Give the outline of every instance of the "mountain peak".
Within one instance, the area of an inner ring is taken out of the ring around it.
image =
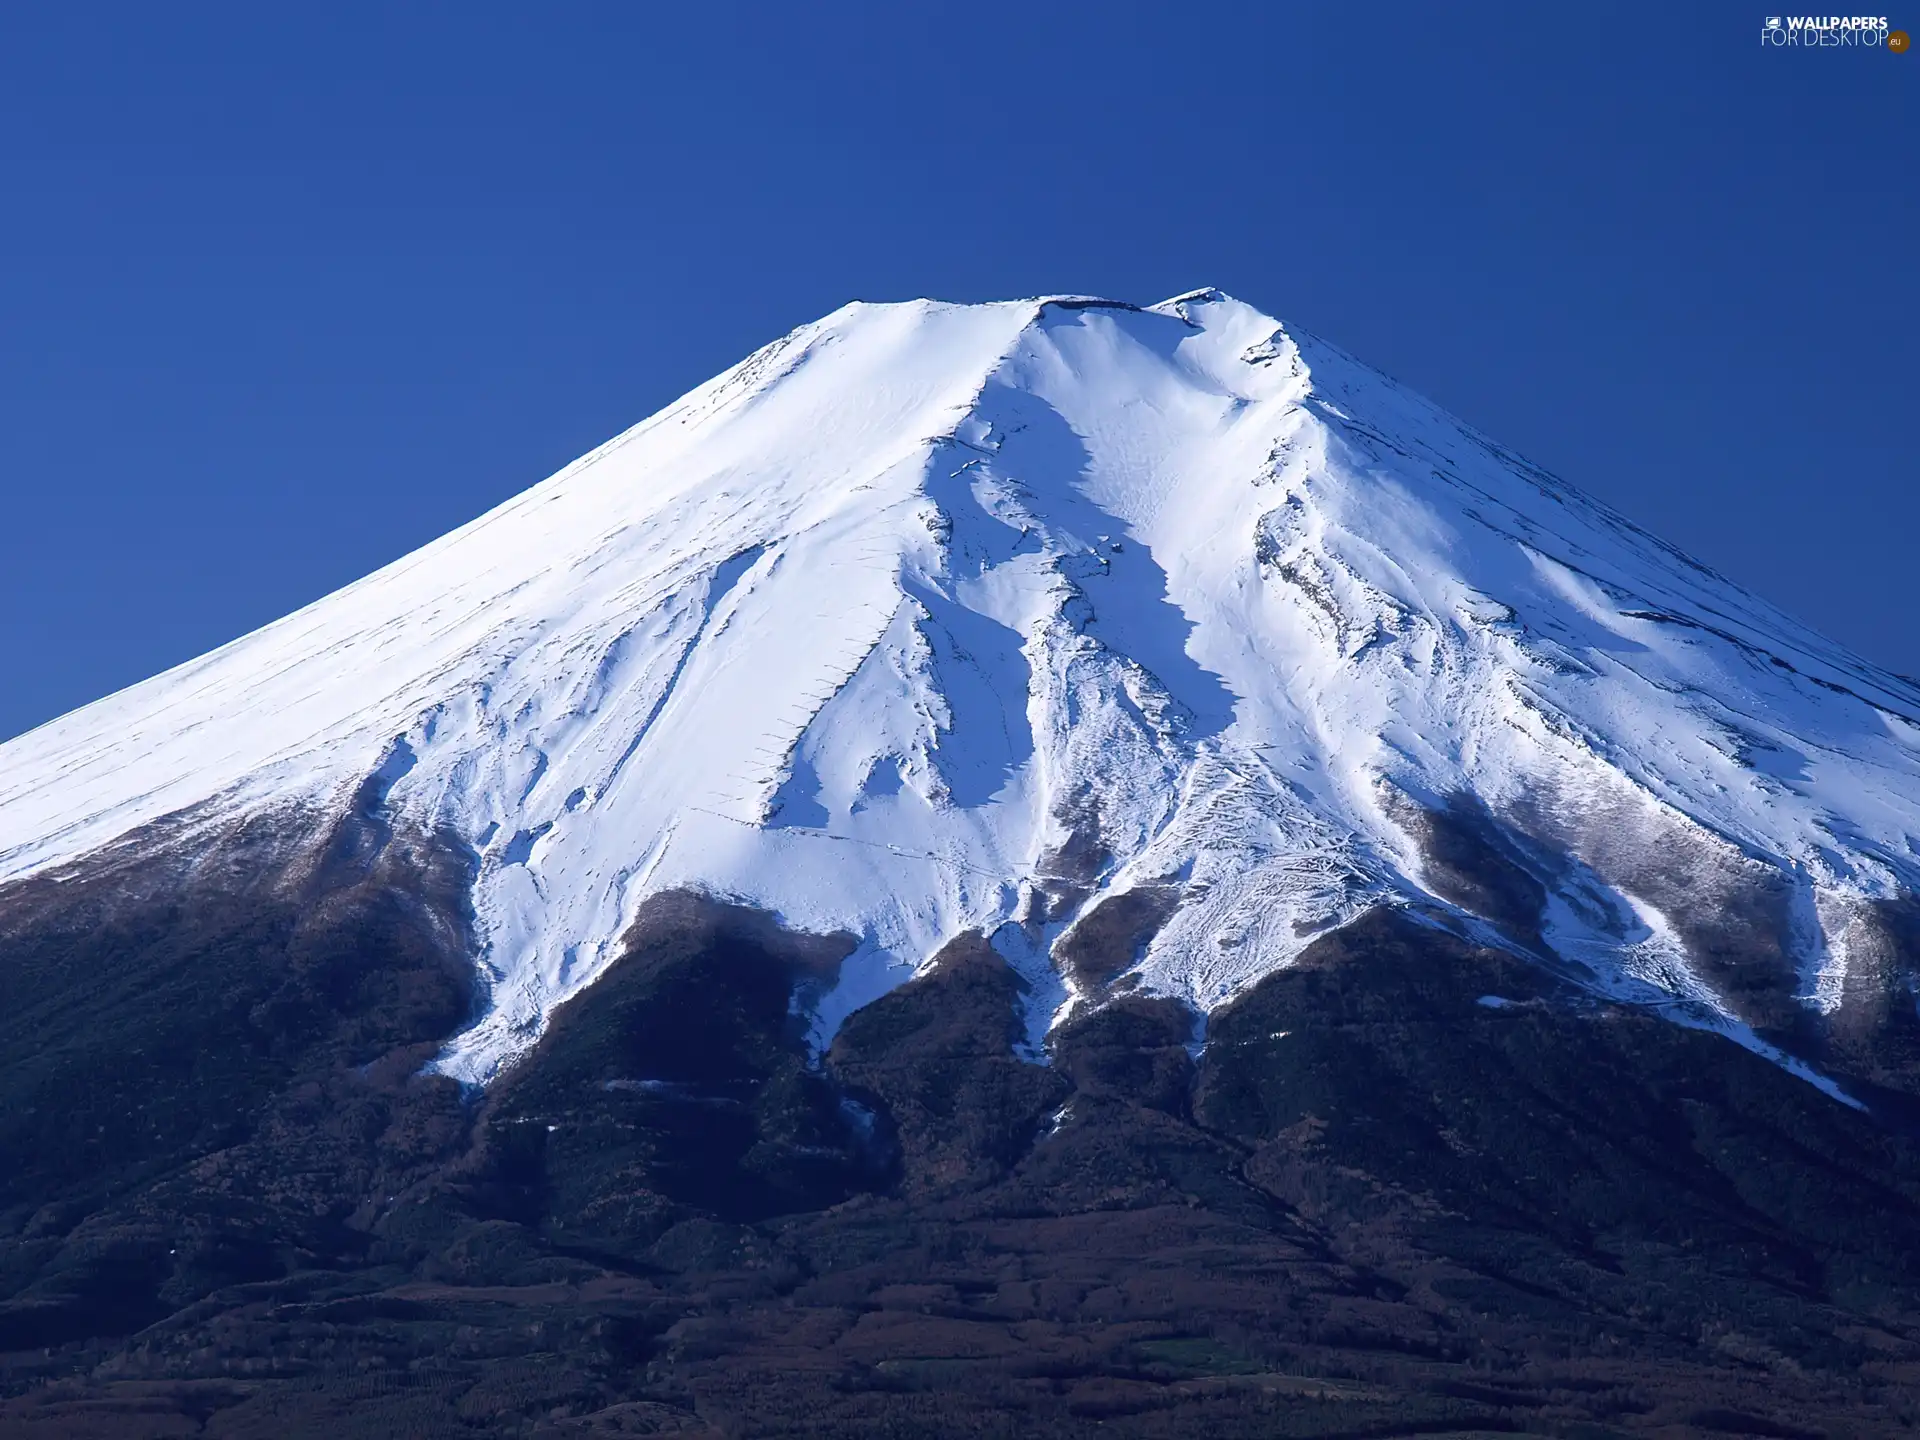
[[[1030,1036],[1127,990],[1170,996],[1203,1013],[1294,958],[1316,936],[1380,906],[1565,969],[1598,996],[1643,1002],[1789,1062],[1781,1040],[1849,1005],[1881,1005],[1903,981],[1871,956],[1920,871],[1920,697],[1344,354],[1210,288],[1144,307],[1079,295],[983,305],[853,305],[795,331],[493,512],[289,618],[0,747],[0,881],[61,869],[131,835],[228,828],[266,812],[323,816],[360,805],[387,827],[449,835],[469,851],[486,1012],[440,1064],[480,1081],[536,1039],[553,1007],[603,972],[647,897],[688,888],[768,911],[791,928],[850,936],[851,954],[810,999],[815,1042],[964,933],[983,935],[1026,981]]]

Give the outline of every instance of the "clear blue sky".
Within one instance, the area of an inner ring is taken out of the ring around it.
[[[1916,381],[1920,55],[1761,50],[1762,4],[1026,3],[98,5],[7,6],[0,35],[0,729],[7,736],[266,622],[477,514],[785,330],[852,299],[975,299],[1082,290],[1142,301],[1213,283],[1342,344],[1869,657],[1920,674]]]

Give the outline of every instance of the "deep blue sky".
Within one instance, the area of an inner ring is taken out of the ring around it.
[[[1213,283],[1344,345],[1876,661],[1920,674],[1915,419],[1920,56],[1761,50],[1762,5],[1014,3],[227,5],[8,6],[0,40],[0,737],[249,630],[412,548],[538,479],[772,337],[851,298],[994,298],[1065,290],[1147,301]]]

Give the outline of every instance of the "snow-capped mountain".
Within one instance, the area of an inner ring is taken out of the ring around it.
[[[535,1039],[554,1006],[596,979],[648,895],[694,886],[764,909],[792,928],[851,937],[837,980],[809,999],[818,1039],[965,931],[982,932],[1030,982],[1032,1041],[1063,1013],[1127,986],[1181,998],[1203,1013],[1294,958],[1315,936],[1380,904],[1538,958],[1580,986],[1722,1030],[1814,1078],[1792,1041],[1911,1005],[1911,897],[1920,887],[1920,685],[1870,667],[1341,352],[1215,291],[1143,308],[1075,297],[981,305],[851,305],[793,333],[488,515],[283,621],[0,746],[0,882],[52,873],[118,842],[184,844],[262,813],[323,817],[355,803],[471,848],[485,1013],[440,1059],[450,1074],[482,1080]]]

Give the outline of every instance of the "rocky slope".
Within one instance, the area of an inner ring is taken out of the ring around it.
[[[0,1433],[49,1437],[925,1436],[1872,1435],[1911,1433],[1920,1365],[1920,1147],[1899,1125],[1854,1110],[1723,1037],[1591,998],[1533,962],[1379,910],[1327,935],[1215,1013],[1209,1046],[1193,1056],[1190,1013],[1173,1000],[1126,996],[1057,1027],[1043,1065],[1025,1056],[1024,983],[981,939],[952,943],[918,977],[852,1015],[816,1065],[788,1004],[838,949],[688,891],[651,898],[603,979],[560,1007],[540,1041],[480,1097],[419,1066],[464,1021],[459,947],[439,903],[464,877],[419,849],[317,877],[298,906],[266,893],[240,903],[224,874],[126,907],[124,873],[74,879],[81,895],[9,914],[0,1073]]]
[[[273,627],[0,747],[0,1432],[10,1436],[884,1436],[1895,1435],[1920,1425],[1920,1031],[1919,698],[1326,345],[1206,291],[1146,309],[1074,298],[991,306],[855,306],[799,331],[501,510]]]

